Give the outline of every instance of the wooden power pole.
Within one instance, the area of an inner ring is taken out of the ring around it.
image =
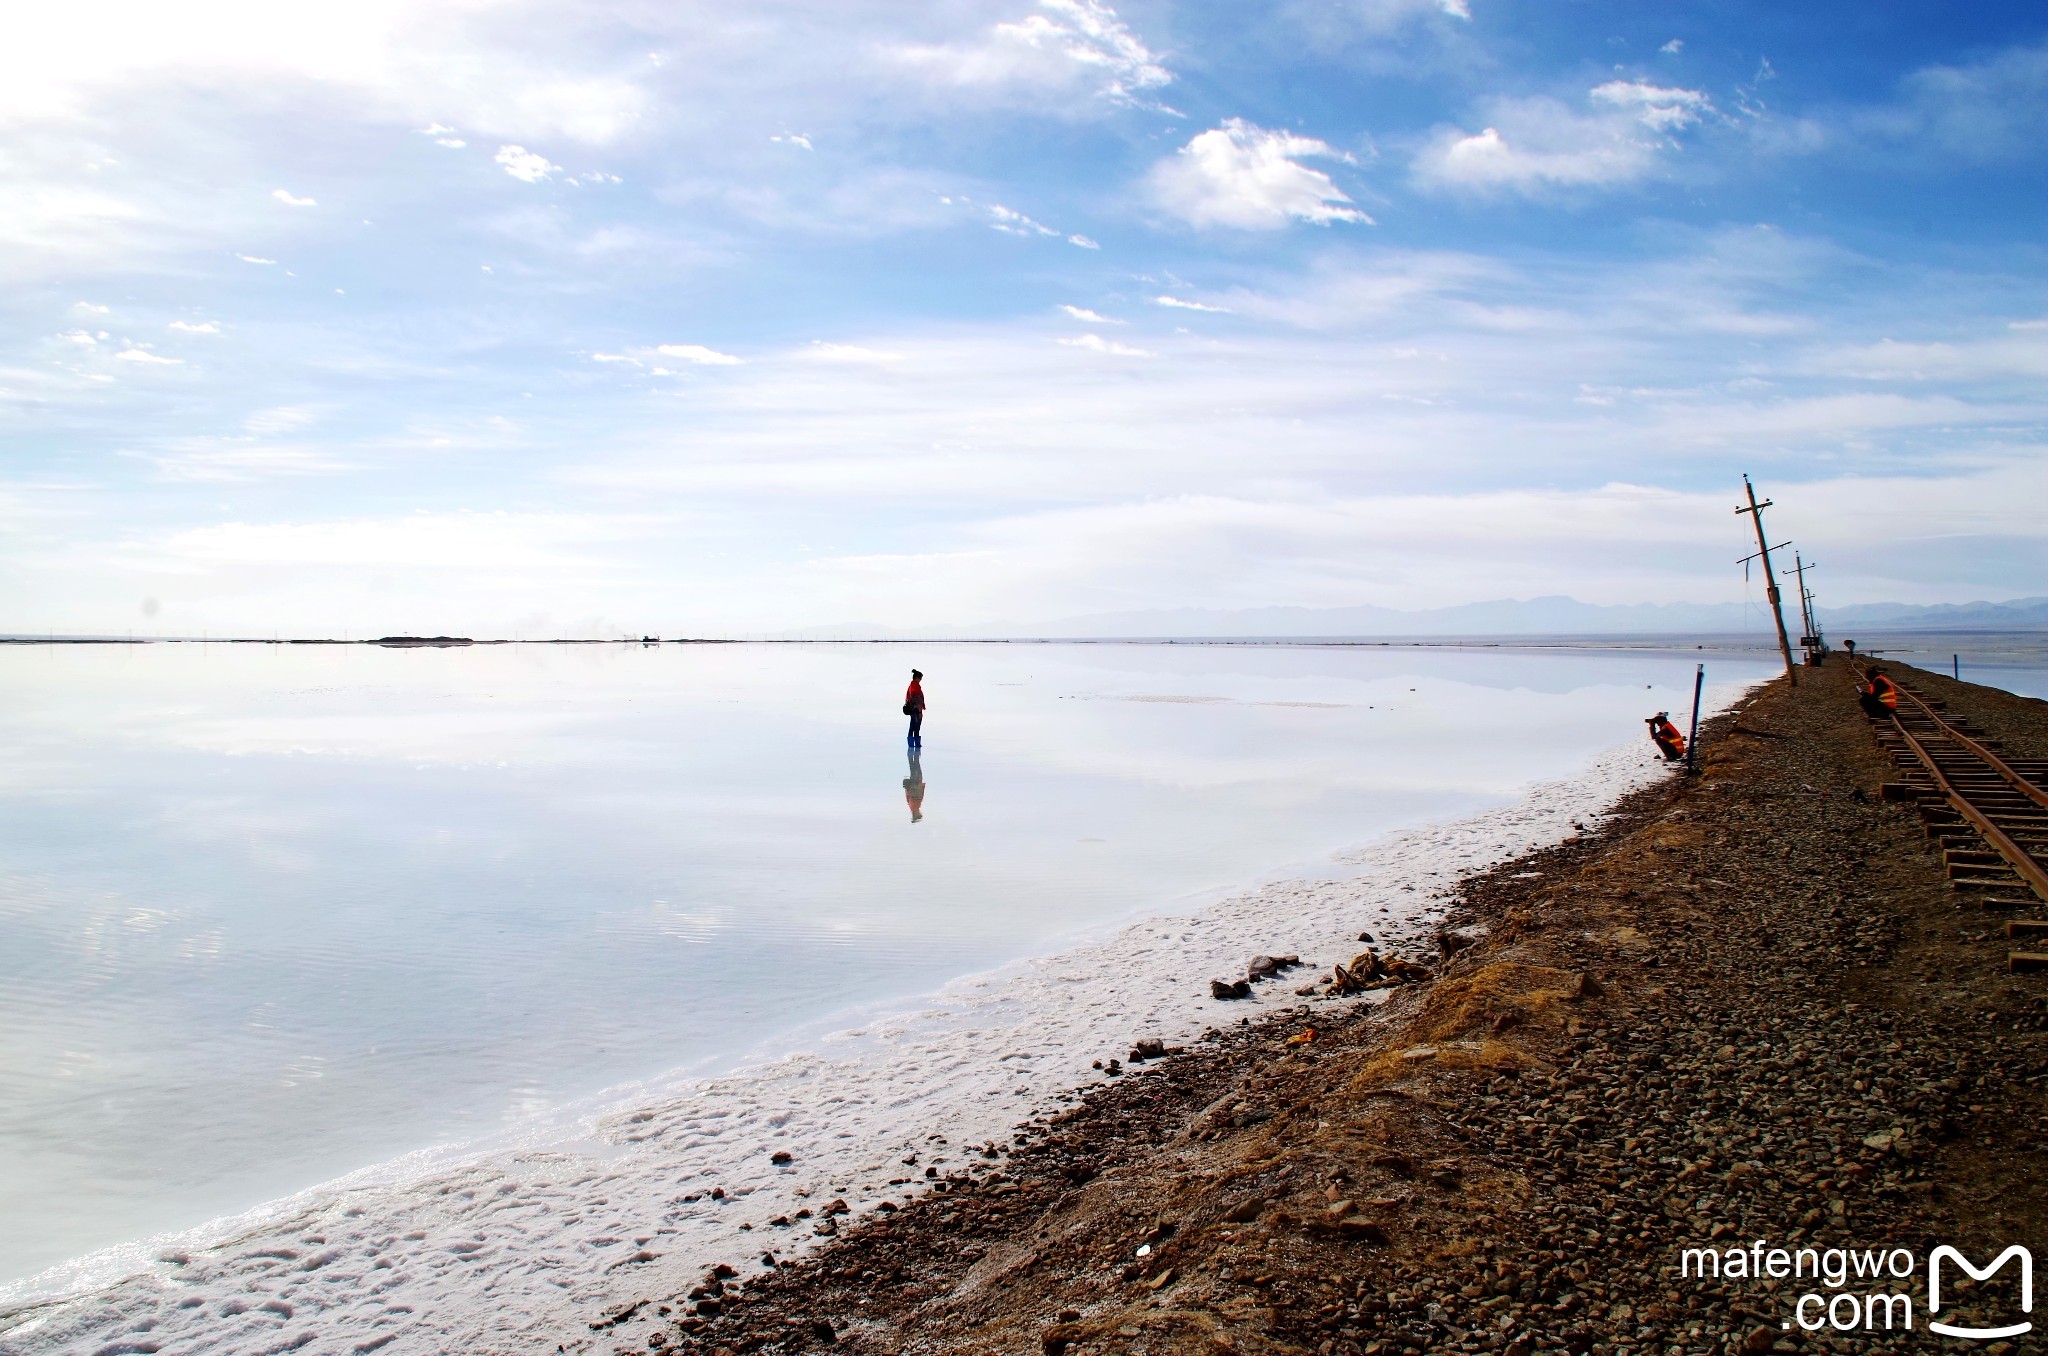
[[[1748,504],[1734,510],[1738,515],[1748,513],[1752,518],[1758,541],[1768,600],[1773,611],[1780,650],[1790,685],[1797,686],[1797,672],[1791,654],[1791,648],[1782,608],[1781,595],[1770,560],[1768,543],[1762,520],[1762,510],[1774,502],[1767,499],[1759,503],[1747,474],[1743,477]]]
[[[1816,596],[1804,583],[1804,569],[1815,567],[1813,562],[1805,562],[1801,553],[1795,550],[1795,574],[1800,594],[1801,611],[1804,629],[1799,643],[1806,652],[1807,664],[1812,665],[1820,663],[1828,650],[1813,604]]]

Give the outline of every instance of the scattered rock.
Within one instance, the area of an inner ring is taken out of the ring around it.
[[[1272,956],[1260,955],[1252,958],[1248,965],[1248,977],[1253,980],[1272,978],[1288,969],[1300,966],[1302,963],[1297,955]]]

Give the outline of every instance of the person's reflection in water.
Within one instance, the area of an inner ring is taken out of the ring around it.
[[[922,820],[921,808],[925,792],[925,785],[920,762],[921,750],[913,745],[907,751],[909,775],[902,781],[906,803],[910,811],[913,824]]]

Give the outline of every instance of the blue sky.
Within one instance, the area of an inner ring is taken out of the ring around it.
[[[2048,311],[2043,139],[2048,133],[2048,22],[2024,6],[1510,3],[1505,0],[1304,0],[1260,6],[1048,0],[707,4],[101,3],[15,17],[0,89],[0,630],[744,634],[865,619],[908,626],[1186,605],[1427,605],[1554,592],[1607,603],[1742,598],[1741,472],[1778,500],[1774,528],[1819,558],[1822,601],[1952,601],[2039,593],[2048,569]]]

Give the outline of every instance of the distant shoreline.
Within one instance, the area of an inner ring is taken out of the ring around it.
[[[209,636],[0,635],[0,646],[123,645],[180,645],[184,644],[365,646],[388,648],[455,648],[520,645],[809,645],[832,646],[865,645],[1102,645],[1255,647],[1571,649],[1575,648],[1694,649],[1713,652],[1773,650],[1769,633],[1670,633],[1556,634],[1439,636],[1151,636],[908,637],[744,637],[488,638],[394,635],[373,638]],[[1928,641],[1946,636],[1960,641],[1998,638],[2048,648],[2048,630],[1988,628],[1867,628],[1862,634],[1881,639]]]

